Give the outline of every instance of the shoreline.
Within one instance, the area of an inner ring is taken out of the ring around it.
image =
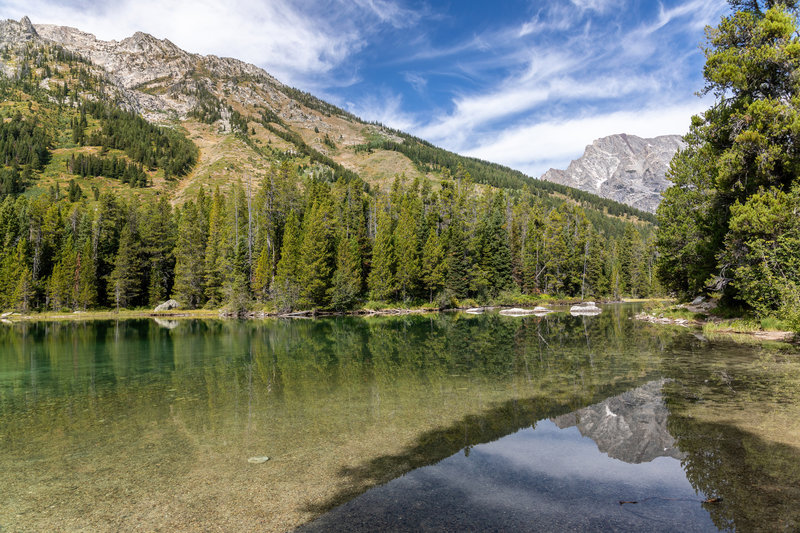
[[[710,315],[705,319],[694,319],[657,316],[651,313],[639,312],[630,319],[654,324],[678,326],[687,328],[693,327],[702,329],[704,334],[719,335],[730,338],[735,341],[735,337],[743,336],[755,341],[772,342],[782,342],[794,344],[800,343],[800,335],[792,331],[756,329],[748,329],[736,328],[732,323],[737,319],[723,319],[714,315]]]
[[[432,314],[446,312],[463,312],[476,307],[471,305],[461,307],[445,308],[415,307],[388,307],[381,309],[368,309],[362,308],[345,311],[315,310],[301,310],[284,313],[269,311],[248,311],[240,315],[222,308],[214,309],[176,309],[165,311],[157,311],[145,309],[99,310],[64,312],[48,312],[25,314],[14,312],[7,312],[0,315],[0,321],[5,324],[12,324],[17,322],[58,321],[120,320],[154,318],[169,319],[240,319],[253,320],[275,318],[315,318],[345,316],[367,317],[380,316],[400,316],[414,314]],[[489,304],[480,307],[487,310],[519,307],[532,309],[537,306],[563,307],[579,304],[585,301],[578,299],[560,299],[554,298],[521,304],[517,303]],[[666,301],[663,299],[646,300],[598,301],[599,304],[636,303],[648,301]]]

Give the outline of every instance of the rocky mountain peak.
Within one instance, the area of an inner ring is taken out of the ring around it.
[[[26,15],[19,21],[8,19],[0,22],[0,42],[13,43],[18,43],[30,41],[39,37],[30,20]]]
[[[550,169],[540,178],[573,187],[650,212],[654,213],[661,199],[661,192],[671,185],[666,175],[672,157],[684,145],[681,137],[677,135],[668,135],[651,138],[643,138],[623,133],[597,139],[591,145],[587,146],[583,155],[579,159],[572,161],[566,170]]]
[[[20,24],[23,28],[25,32],[29,34],[33,37],[38,37],[38,34],[34,28],[30,20],[27,16],[23,16],[21,20],[20,19]]]

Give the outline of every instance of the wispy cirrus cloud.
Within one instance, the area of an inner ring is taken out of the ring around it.
[[[724,0],[675,2],[643,13],[639,18],[630,19],[621,1],[571,1],[548,5],[523,25],[496,29],[480,37],[491,53],[481,54],[474,46],[475,36],[460,45],[451,43],[454,69],[467,73],[472,79],[493,78],[494,82],[454,92],[449,104],[434,115],[418,121],[415,134],[458,152],[500,162],[537,176],[552,166],[562,168],[595,138],[622,132],[647,136],[686,132],[691,115],[708,106],[694,95],[701,82],[702,57],[698,49],[702,26],[714,23],[726,7]],[[497,77],[492,69],[502,63],[504,75]],[[460,51],[471,46],[472,53],[466,57]]]

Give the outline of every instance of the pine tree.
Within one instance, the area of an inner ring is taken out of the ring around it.
[[[35,287],[33,277],[30,269],[24,268],[22,271],[16,286],[12,299],[14,308],[23,313],[28,313],[32,308],[32,304],[35,294]]]
[[[327,194],[321,194],[319,198],[315,201],[303,222],[303,238],[300,256],[301,260],[300,295],[302,305],[312,307],[327,307],[330,301],[329,292],[336,262],[335,249],[335,224],[333,208],[330,198]]]
[[[77,259],[73,244],[72,236],[70,235],[62,247],[59,260],[54,266],[47,283],[47,292],[50,305],[53,310],[70,309],[74,308],[77,297],[76,283]]]
[[[445,255],[441,240],[435,231],[430,231],[427,239],[423,248],[421,270],[421,276],[424,287],[428,293],[429,297],[429,301],[433,302],[433,295],[443,288],[447,273],[446,268]]]
[[[303,236],[298,217],[294,210],[289,213],[284,230],[280,259],[277,265],[277,271],[272,287],[272,292],[276,307],[280,311],[287,311],[295,309],[300,297],[301,253]]]
[[[272,280],[272,258],[270,246],[264,245],[257,257],[252,282],[252,287],[256,300],[263,302],[269,298],[269,291]]]
[[[419,211],[412,206],[412,199],[407,197],[403,200],[394,234],[394,250],[396,258],[396,268],[395,277],[400,295],[403,300],[416,293],[420,274],[419,249],[419,240],[417,232],[420,215]]]
[[[609,281],[606,269],[605,244],[597,233],[592,232],[588,242],[588,254],[586,266],[585,289],[585,295],[598,298],[609,293]]]
[[[468,292],[471,284],[471,275],[470,277],[471,264],[468,253],[466,240],[463,229],[462,224],[459,220],[455,220],[448,228],[447,239],[447,248],[446,263],[447,277],[445,283],[445,288],[451,292],[455,297],[460,298],[468,296]]]
[[[15,246],[8,244],[3,255],[2,268],[3,275],[2,280],[3,285],[2,290],[2,309],[17,307],[18,302],[18,298],[16,294],[21,279],[26,271],[30,277],[28,262],[28,251],[27,240],[19,238]]]
[[[133,227],[133,223],[129,222],[123,229],[120,238],[119,249],[114,262],[114,268],[109,278],[109,285],[108,292],[112,299],[113,305],[118,309],[128,307],[136,303],[142,291],[141,269],[142,271],[141,245]]]
[[[96,268],[91,241],[88,237],[84,242],[76,258],[76,267],[78,271],[78,286],[75,303],[76,308],[84,310],[94,307],[97,303],[97,285]]]
[[[508,233],[505,227],[505,199],[501,192],[494,198],[489,213],[483,220],[479,236],[480,267],[486,274],[489,290],[494,293],[510,288],[512,282],[511,269],[511,252],[509,244]]]
[[[349,238],[342,238],[338,246],[336,270],[333,276],[330,299],[333,307],[338,310],[347,310],[353,307],[362,289],[361,266],[361,260],[358,239],[354,236]]]
[[[143,248],[147,261],[148,295],[147,300],[149,305],[154,306],[166,300],[172,289],[175,272],[175,258],[174,253],[177,230],[173,217],[172,209],[166,197],[162,196],[157,203],[148,205],[144,211],[140,228]]]
[[[195,308],[202,306],[205,302],[205,274],[204,270],[206,238],[205,226],[201,211],[196,206],[194,202],[190,201],[183,206],[178,226],[178,236],[175,248],[175,279],[173,291],[174,298],[186,307]]]
[[[214,307],[219,307],[223,300],[223,288],[226,281],[226,274],[230,268],[230,264],[226,259],[224,222],[225,218],[223,199],[218,187],[213,197],[209,214],[208,235],[205,251],[205,286],[207,305]]]
[[[372,267],[367,280],[371,300],[391,300],[394,296],[397,288],[395,276],[396,261],[394,248],[391,216],[387,210],[379,208],[377,228],[372,254]]]

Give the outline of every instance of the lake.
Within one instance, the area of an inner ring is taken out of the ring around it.
[[[598,317],[573,317],[563,311],[543,318],[453,313],[391,317],[248,321],[150,320],[17,323],[0,328],[0,531],[151,530],[244,531],[608,531],[795,531],[800,529],[800,348],[794,345],[737,343],[725,338],[706,338],[696,330],[634,322],[635,304],[607,305]]]

